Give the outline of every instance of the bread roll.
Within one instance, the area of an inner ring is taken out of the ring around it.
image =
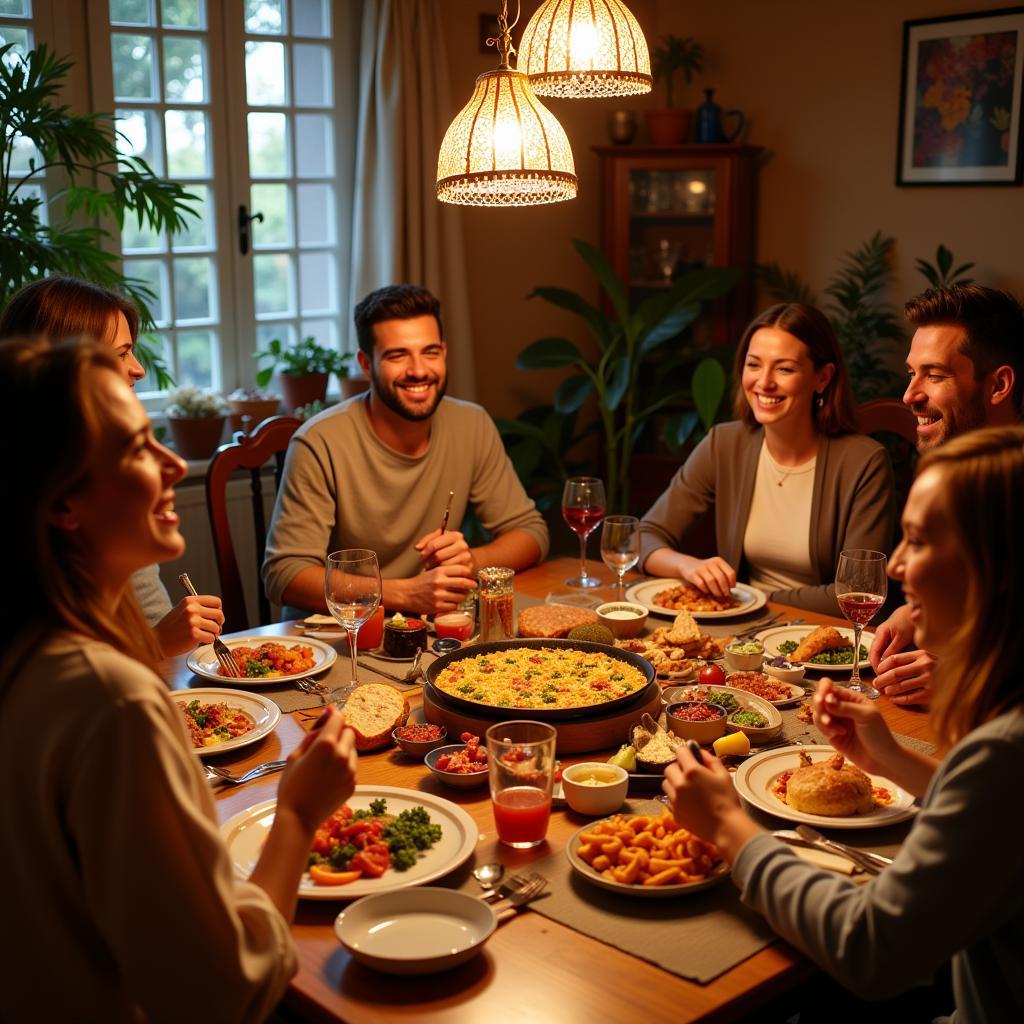
[[[598,622],[597,614],[590,610],[566,605],[544,604],[525,608],[520,613],[518,621],[518,634],[524,638],[539,638],[546,639],[567,637],[570,631],[578,626]]]
[[[795,809],[807,813],[826,816],[845,817],[870,812],[875,806],[870,779],[867,775],[854,765],[846,763],[843,755],[837,754],[827,760],[812,764],[807,754],[801,751],[800,756],[802,766],[793,773],[786,786],[786,802]]]
[[[356,749],[360,751],[370,751],[389,745],[392,741],[391,730],[406,723],[410,709],[408,702],[400,691],[391,686],[374,683],[359,685],[347,700],[344,709],[347,724],[353,728],[356,738]]]

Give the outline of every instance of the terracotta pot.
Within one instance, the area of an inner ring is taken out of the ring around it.
[[[175,449],[181,457],[190,460],[200,460],[209,458],[215,452],[221,441],[224,430],[225,415],[211,417],[181,418],[168,416],[167,420],[174,442]]]
[[[296,377],[281,373],[279,377],[284,403],[290,413],[294,413],[297,408],[318,401],[325,402],[328,384],[329,374],[323,373]]]
[[[341,378],[340,382],[341,396],[343,400],[353,397],[362,393],[369,389],[369,380],[364,377],[361,376],[357,377]]]
[[[229,419],[231,431],[244,430],[243,417],[250,417],[251,421],[249,425],[250,433],[263,420],[277,414],[281,400],[276,398],[262,400],[258,399],[228,400],[231,413]]]
[[[665,108],[645,111],[650,144],[657,146],[669,146],[685,144],[689,139],[692,119],[692,111],[688,109]]]

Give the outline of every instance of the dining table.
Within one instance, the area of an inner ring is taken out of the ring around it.
[[[478,1024],[486,1019],[513,1022],[561,1021],[670,1020],[678,1022],[739,1020],[811,977],[818,968],[782,939],[776,940],[705,984],[696,983],[526,908],[494,932],[478,956],[454,969],[436,975],[396,977],[380,973],[355,961],[336,939],[333,924],[345,901],[300,901],[291,929],[300,964],[283,1001],[301,1020],[373,1024],[410,1019],[458,1024]],[[479,831],[475,863],[502,862],[512,872],[561,850],[587,820],[566,809],[553,809],[545,843],[529,851],[512,850],[498,841],[487,787],[465,790],[448,788],[419,763],[392,747],[359,756],[358,783],[388,786],[445,797],[470,814]],[[316,720],[314,713],[284,713],[276,729],[257,743],[218,758],[218,763],[239,773],[259,763],[286,757]],[[515,575],[516,592],[542,600],[566,592],[565,579],[579,569],[577,559],[556,558]],[[242,785],[217,787],[216,806],[222,822],[251,806],[274,798],[280,775],[271,775]],[[931,739],[925,710],[895,704],[883,696],[877,703],[892,731],[925,743]],[[162,672],[172,690],[211,685],[191,672],[184,656],[166,661]],[[770,603],[766,609],[781,612],[777,626],[797,616],[809,624],[845,625],[840,619]],[[300,623],[286,622],[249,629],[245,635],[300,635]],[[564,757],[563,764],[608,758],[614,749]],[[406,692],[415,719],[422,703],[419,691]],[[649,900],[636,900],[636,915],[648,914]]]

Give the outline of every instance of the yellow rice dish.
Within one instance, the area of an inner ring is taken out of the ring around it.
[[[595,706],[639,692],[647,685],[647,679],[641,671],[626,662],[602,653],[565,649],[532,648],[510,648],[456,661],[439,673],[434,685],[443,692],[460,699],[496,707],[523,709],[571,709]]]

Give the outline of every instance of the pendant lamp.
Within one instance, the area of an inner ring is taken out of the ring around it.
[[[507,15],[507,0],[503,0],[499,17],[499,36],[487,42],[497,46],[500,56],[499,69],[479,75],[473,95],[448,128],[439,151],[435,192],[440,201],[465,205],[490,206],[522,206],[562,201],[576,197],[578,185],[571,148],[566,134],[553,114],[538,100],[525,73],[510,68],[509,55],[514,52]]]
[[[652,89],[651,65],[645,37],[634,16],[621,0],[545,0],[527,24],[522,36],[517,67],[529,76],[531,84],[538,95],[565,98],[598,98],[647,93]]]

